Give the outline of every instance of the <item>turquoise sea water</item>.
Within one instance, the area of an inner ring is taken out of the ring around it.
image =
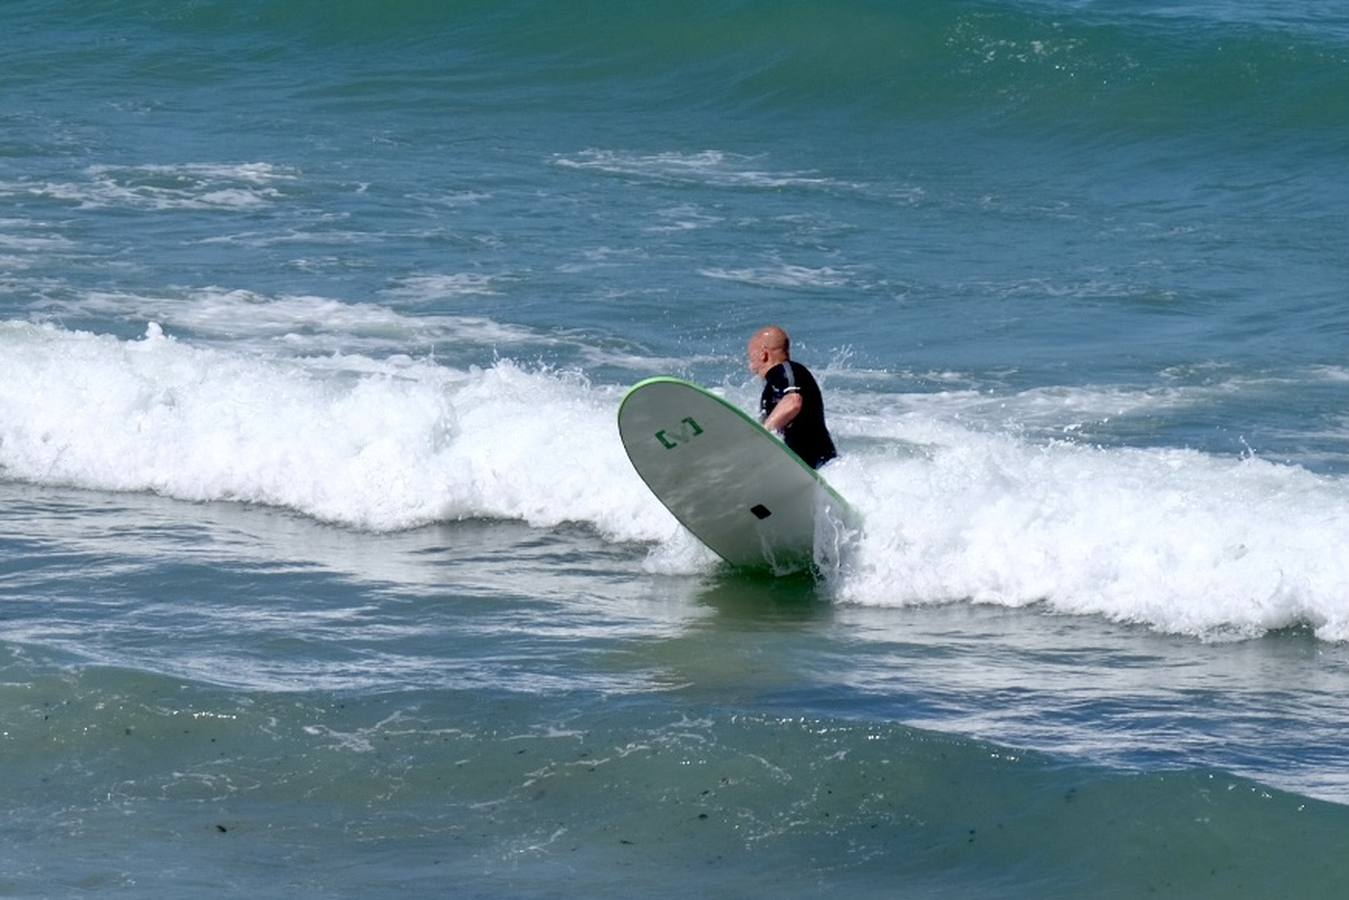
[[[1349,876],[1349,553],[1349,215],[1349,11],[1333,2],[752,2],[216,2],[4,3],[0,157],[0,895],[626,896],[1339,897]],[[624,459],[613,418],[626,386],[655,373],[692,378],[750,409],[758,391],[741,358],[750,330],[772,320],[793,332],[795,355],[820,376],[841,458],[825,474],[867,520],[842,563],[816,578],[755,578],[724,569],[653,501]]]

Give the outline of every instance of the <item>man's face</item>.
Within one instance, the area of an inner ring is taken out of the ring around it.
[[[748,367],[753,374],[762,377],[766,368],[769,355],[763,341],[753,338],[749,341],[747,349]]]

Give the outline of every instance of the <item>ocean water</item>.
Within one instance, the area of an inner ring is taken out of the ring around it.
[[[1349,9],[1327,0],[1012,0],[623,2],[270,0],[7,0],[0,9],[5,89],[0,92],[0,896],[440,896],[1341,897],[1349,878],[1349,178]],[[614,423],[625,388],[655,373],[698,380],[751,409],[758,390],[742,359],[749,332],[780,322],[821,381],[841,458],[825,474],[867,523],[836,568],[778,580],[729,571],[676,525],[629,468]]]

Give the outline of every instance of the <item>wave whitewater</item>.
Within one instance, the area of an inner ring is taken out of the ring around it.
[[[7,323],[0,331],[0,470],[7,479],[112,491],[149,491],[189,501],[238,501],[283,507],[346,527],[384,531],[473,517],[517,520],[541,527],[583,522],[607,540],[650,543],[652,570],[698,572],[713,566],[642,486],[623,456],[612,416],[623,387],[501,360],[488,367],[449,368],[429,360],[363,359],[360,366],[340,366],[330,357],[271,358],[179,342],[152,323],[143,339],[130,341],[43,325]],[[831,481],[863,511],[867,528],[826,586],[839,602],[896,606],[969,601],[1015,607],[1031,604],[1216,639],[1252,637],[1274,629],[1308,625],[1326,640],[1349,640],[1349,481],[1292,466],[1167,448],[1109,449],[973,429],[918,405],[905,410],[899,397],[853,394],[842,388],[834,425],[842,444],[858,448],[828,470]]]

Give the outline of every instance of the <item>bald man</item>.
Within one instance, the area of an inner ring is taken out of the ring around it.
[[[757,330],[749,340],[747,350],[750,371],[765,380],[760,403],[760,420],[765,428],[780,435],[788,447],[810,466],[817,469],[838,455],[826,426],[821,392],[814,378],[805,366],[790,359],[790,338],[781,327],[770,325]]]

